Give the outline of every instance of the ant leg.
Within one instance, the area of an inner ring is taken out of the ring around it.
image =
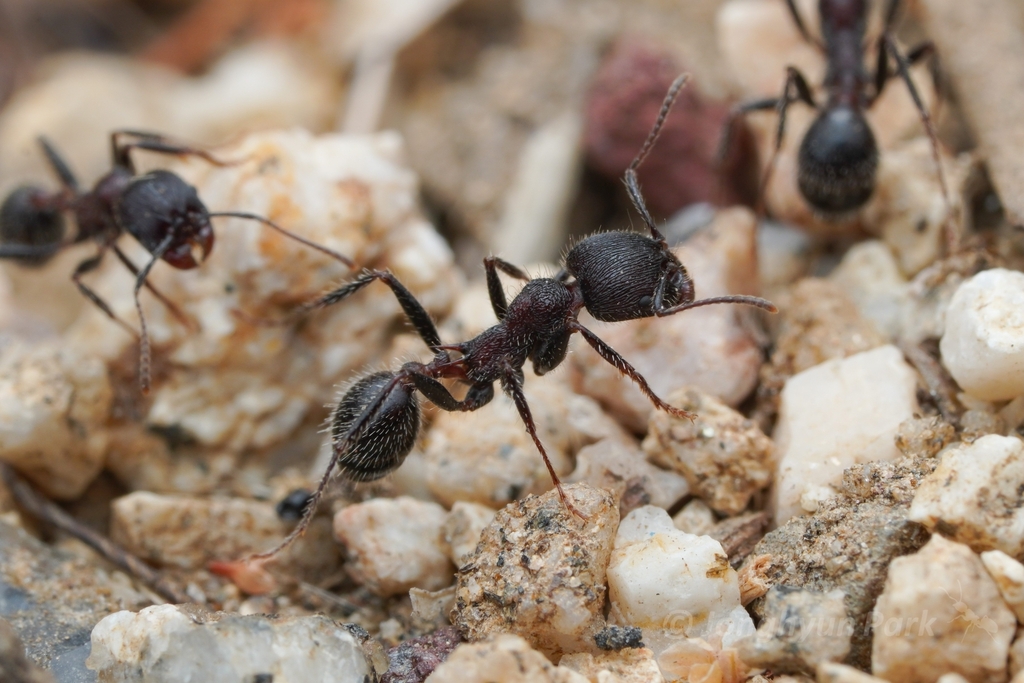
[[[140,364],[139,368],[140,380],[140,387],[143,394],[148,394],[150,387],[150,368],[151,356],[148,335],[144,316],[139,297],[139,293],[144,284],[149,273],[153,267],[163,256],[173,243],[176,235],[169,235],[156,248],[152,253],[152,258],[137,275],[133,293],[135,305],[140,319]]]
[[[631,201],[650,231],[653,238],[667,248],[667,243],[663,235],[657,228],[654,221],[647,208],[639,187],[636,172],[652,148],[679,93],[689,78],[689,74],[682,74],[673,81],[664,99],[657,118],[640,150],[625,172],[624,181]]]
[[[418,391],[422,393],[427,400],[448,412],[469,412],[477,410],[491,401],[494,395],[494,389],[493,384],[477,384],[471,386],[464,399],[460,401],[454,398],[447,388],[435,379],[421,372],[413,370],[409,374]]]
[[[564,491],[560,480],[551,463],[544,447],[537,433],[535,422],[523,391],[521,371],[509,368],[501,380],[504,391],[511,397],[530,436],[541,455],[553,483],[563,504],[567,510],[584,521],[588,518],[574,506],[568,498]]]
[[[575,323],[571,326],[573,331],[578,331],[602,358],[622,373],[630,378],[655,406],[677,417],[693,419],[697,416],[690,412],[670,405],[655,394],[643,376],[616,351],[593,332],[579,323]]]
[[[731,109],[723,124],[718,146],[715,153],[714,162],[714,167],[718,175],[717,186],[718,197],[721,201],[726,195],[724,170],[725,163],[732,148],[739,119],[749,113],[758,111],[777,110],[779,103],[779,98],[773,97],[754,100],[739,104]]]
[[[131,149],[141,149],[165,154],[181,156],[197,156],[216,166],[228,166],[233,162],[226,162],[217,158],[207,151],[189,146],[170,142],[168,137],[157,133],[123,129],[111,132],[111,145],[113,160],[115,165],[126,168],[135,173],[135,168],[130,155]],[[137,139],[131,142],[122,142],[121,137],[131,137]]]
[[[804,21],[795,3],[795,0],[786,0],[787,7],[793,20],[802,37],[808,42],[816,46],[820,49],[825,49],[821,41],[813,37],[808,30]]]
[[[195,331],[199,328],[194,320],[184,313],[175,303],[170,300],[146,280],[144,285],[158,300],[162,302],[177,320],[190,330]],[[113,251],[122,263],[136,278],[140,273],[139,269],[115,243],[112,247]]]
[[[526,281],[530,279],[520,268],[495,256],[488,256],[484,260],[489,297],[496,316],[499,321],[504,320],[507,309],[507,300],[497,272],[499,270],[512,277]]]
[[[889,0],[884,16],[883,33],[888,33],[895,24],[896,16],[900,8],[901,0]]]
[[[66,162],[50,141],[46,138],[40,135],[37,139],[43,150],[49,164],[58,177],[65,189],[76,195],[79,193],[79,185],[77,179]]]
[[[772,155],[765,169],[758,193],[759,203],[763,202],[764,196],[775,167],[783,143],[786,121],[786,113],[790,105],[797,101],[801,101],[813,108],[818,108],[805,78],[801,72],[790,65],[787,69],[787,78],[783,90],[783,96],[777,100],[776,110],[778,117],[775,145]]]
[[[350,268],[354,267],[354,262],[347,257],[335,251],[316,243],[288,230],[274,222],[257,214],[245,212],[227,211],[229,212],[212,212],[208,214],[211,217],[232,217],[257,221],[290,238],[331,257],[332,258],[341,262]]]
[[[376,280],[380,280],[391,288],[408,319],[429,348],[437,354],[446,353],[442,347],[440,337],[435,325],[422,305],[409,290],[405,288],[393,274],[387,271],[366,271],[354,280],[331,292],[313,301],[303,305],[278,324],[286,324],[314,310],[327,307],[343,300]]]
[[[945,204],[950,207],[949,214],[952,213],[949,193],[941,160],[939,142],[930,114],[925,107],[916,87],[910,77],[908,59],[902,53],[892,38],[886,33],[880,39],[880,45],[879,49],[888,51],[896,62],[898,74],[904,82],[915,104],[931,144],[933,158],[936,165],[937,175]],[[951,219],[947,216],[946,235],[949,249],[952,254],[959,248],[959,237]],[[919,49],[919,53],[928,54],[923,50]]]
[[[99,266],[108,246],[103,244],[98,251],[97,255],[79,263],[72,275],[71,279],[82,294],[114,321],[134,337],[139,337],[139,333],[127,323],[117,316],[105,301],[81,281],[81,277]]]

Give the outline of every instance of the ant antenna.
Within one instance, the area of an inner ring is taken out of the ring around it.
[[[232,217],[252,220],[260,222],[282,234],[304,245],[319,251],[344,264],[350,268],[354,267],[354,262],[347,257],[318,243],[314,242],[286,229],[274,222],[266,218],[256,214],[245,212],[224,211],[222,212],[213,212],[209,213],[209,217]]]
[[[632,203],[651,232],[653,237],[663,244],[667,244],[663,236],[657,228],[655,223],[647,208],[639,187],[636,171],[645,159],[657,139],[667,117],[679,93],[689,79],[689,74],[683,73],[674,80],[665,97],[657,118],[653,127],[635,158],[626,170],[624,180]]]

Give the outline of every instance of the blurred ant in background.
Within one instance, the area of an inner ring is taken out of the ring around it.
[[[559,273],[552,278],[531,278],[520,268],[492,255],[484,260],[488,293],[498,323],[469,341],[444,345],[424,306],[388,271],[368,271],[334,291],[299,308],[285,320],[270,324],[286,323],[317,309],[338,303],[376,280],[389,286],[409,321],[435,356],[429,363],[407,362],[396,371],[384,370],[359,378],[340,399],[331,416],[332,458],[316,490],[304,504],[301,522],[277,548],[249,559],[264,560],[273,557],[307,529],[335,466],[351,482],[378,480],[400,466],[414,445],[421,425],[417,392],[445,411],[475,411],[493,400],[495,382],[511,398],[548,471],[566,509],[583,518],[567,497],[541,441],[523,390],[523,366],[530,360],[537,375],[548,373],[566,358],[570,337],[577,332],[605,360],[633,381],[656,407],[679,417],[694,418],[693,414],[670,405],[655,394],[643,376],[611,347],[577,320],[584,308],[597,320],[612,322],[666,316],[701,306],[726,303],[744,304],[775,312],[775,305],[759,297],[735,295],[696,300],[693,282],[651,217],[640,191],[635,172],[649,152],[686,77],[681,75],[671,86],[652,130],[624,176],[627,191],[651,236],[618,230],[590,235],[571,248]],[[526,283],[510,304],[507,300],[499,272]],[[452,395],[440,379],[454,379],[470,386],[462,400]]]
[[[210,212],[198,197],[196,190],[176,174],[161,169],[138,175],[130,153],[136,149],[178,156],[197,156],[216,166],[230,165],[199,149],[177,144],[158,134],[119,129],[111,134],[113,169],[99,179],[91,190],[82,191],[73,173],[49,141],[39,140],[48,162],[63,187],[54,193],[35,186],[22,186],[12,191],[0,206],[0,258],[9,258],[24,266],[40,266],[66,246],[88,241],[97,242],[97,254],[81,262],[70,276],[81,293],[114,321],[140,340],[139,383],[144,394],[150,389],[150,346],[139,296],[140,288],[147,287],[186,328],[195,329],[195,325],[178,307],[147,282],[148,273],[160,259],[180,270],[196,269],[211,251],[214,241],[211,217],[234,217],[258,221],[286,236],[331,256],[351,267],[351,259],[301,237],[260,216],[240,211]],[[103,299],[82,282],[82,276],[98,267],[107,251],[113,252],[135,277],[134,298],[140,321],[140,333],[120,319]],[[132,262],[116,242],[127,231],[152,255],[142,269]],[[77,231],[73,238],[66,239],[65,212],[74,214]]]
[[[864,114],[878,99],[889,79],[895,76],[890,70],[889,57],[895,62],[896,72],[904,82],[917,108],[931,143],[941,190],[948,206],[948,193],[939,155],[938,141],[931,118],[909,74],[909,67],[926,57],[935,57],[932,42],[923,43],[904,56],[890,34],[899,8],[900,0],[889,0],[884,16],[884,26],[877,45],[877,61],[873,81],[864,65],[865,35],[868,12],[868,0],[819,0],[822,40],[815,39],[807,29],[793,0],[785,1],[799,31],[804,39],[820,48],[828,61],[824,84],[826,99],[822,106],[816,103],[806,79],[798,69],[789,65],[782,96],[751,101],[737,106],[724,129],[719,155],[722,159],[729,149],[733,119],[753,111],[775,110],[779,116],[774,152],[762,179],[760,196],[764,194],[783,140],[788,106],[801,101],[819,112],[803,139],[798,152],[798,184],[801,194],[816,211],[826,216],[836,217],[856,211],[866,203],[874,189],[879,156],[877,143]],[[937,91],[938,78],[933,67]]]

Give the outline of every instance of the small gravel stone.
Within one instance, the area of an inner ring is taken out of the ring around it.
[[[983,563],[997,585],[1004,600],[1017,617],[1019,623],[1024,623],[1024,565],[999,550],[991,550],[980,554]]]
[[[684,388],[667,397],[670,404],[697,414],[696,419],[677,418],[660,411],[652,412],[648,434],[643,443],[644,452],[654,463],[685,475],[692,491],[717,512],[724,515],[734,515],[744,510],[753,494],[768,485],[775,465],[773,444],[754,422],[710,396],[694,388]]]
[[[589,653],[579,653],[566,655],[560,660],[559,665],[581,674],[594,683],[664,683],[664,679],[650,649],[641,647],[624,649],[616,652],[607,652],[596,655]]]
[[[724,519],[717,523],[708,531],[707,535],[721,543],[724,551],[728,556],[731,564],[735,569],[753,549],[765,534],[770,524],[770,516],[764,511],[746,513],[738,516]]]
[[[456,567],[464,566],[477,547],[483,530],[491,523],[496,513],[492,508],[475,503],[460,501],[453,505],[442,526],[443,541],[449,557]]]
[[[184,681],[272,681],[276,683],[363,683],[372,671],[356,639],[347,628],[323,616],[296,617],[279,619],[256,615],[241,616],[222,613],[210,614],[196,607],[161,605],[144,609],[137,613],[122,611],[105,618],[92,631],[92,651],[86,664],[99,674],[100,681],[128,683],[180,683]]]
[[[1024,508],[1021,498],[1024,487],[1024,445],[1019,438],[990,434],[977,440],[972,444],[946,451],[935,471],[922,482],[913,500],[909,515],[912,520],[970,546],[977,552],[998,549],[1017,559],[1024,559]]]
[[[834,662],[822,661],[817,668],[817,683],[888,683],[882,679],[877,678],[852,667]]]
[[[761,370],[761,383],[758,388],[759,411],[772,415],[776,412],[779,395],[788,378],[829,360],[854,355],[883,345],[886,340],[873,323],[862,316],[854,302],[840,286],[833,282],[816,278],[805,278],[797,283],[775,301],[781,312],[772,319],[775,330],[775,346],[769,362]]]
[[[844,603],[845,595],[841,589],[823,593],[781,586],[770,588],[765,598],[764,609],[768,614],[781,615],[781,619],[772,618],[762,621],[755,634],[744,639],[737,644],[739,655],[745,663],[783,673],[804,673],[813,674],[821,661],[841,662],[849,653],[853,626],[849,621]]]
[[[51,674],[39,668],[26,658],[24,647],[13,628],[6,620],[0,618],[0,679],[6,683],[54,683],[54,679]]]
[[[619,504],[620,516],[624,516],[637,507],[648,505],[669,508],[689,492],[689,484],[681,474],[654,466],[646,460],[643,453],[632,439],[620,438],[609,438],[587,446],[576,453],[577,467],[566,480],[572,482],[585,482],[595,487],[612,491]]]
[[[946,328],[939,345],[943,362],[953,377],[964,390],[977,398],[991,401],[1012,399],[1024,393],[1024,287],[1024,273],[998,268],[981,272],[961,284],[954,295],[946,314]]]
[[[752,329],[749,306],[715,305],[683,312],[669,317],[655,317],[613,324],[593,322],[584,322],[646,377],[654,392],[663,398],[683,386],[695,386],[732,406],[738,405],[755,388],[763,357],[758,336]],[[688,269],[700,298],[734,293],[759,294],[760,284],[756,276],[756,219],[750,211],[737,208],[719,211],[710,227],[673,250]],[[582,348],[570,355],[574,383],[579,391],[595,398],[626,427],[637,433],[644,432],[654,408],[634,384],[590,349]]]
[[[681,636],[711,639],[714,635],[727,644],[754,630],[753,623],[741,606],[737,574],[730,566],[720,544],[707,536],[696,536],[677,530],[665,510],[650,505],[633,511],[620,524],[608,570],[608,582],[612,613],[624,623],[641,628],[652,649],[659,654],[665,646]]]
[[[705,535],[717,524],[715,514],[705,502],[699,499],[694,499],[685,505],[672,519],[676,528],[687,533],[700,536]]]
[[[403,496],[395,499],[378,498],[343,508],[334,517],[334,535],[346,548],[353,561],[345,566],[354,579],[376,594],[384,597],[407,592],[412,587],[435,590],[448,586],[453,578],[453,565],[444,550],[443,527],[448,513],[439,505]]]
[[[901,423],[897,431],[895,443],[897,448],[905,455],[931,457],[936,455],[948,445],[953,442],[956,436],[956,431],[953,425],[943,421],[937,416],[929,417],[916,417],[908,419]]]
[[[856,463],[895,459],[901,455],[894,440],[901,423],[919,411],[916,396],[917,376],[895,346],[888,345],[843,359],[828,361],[790,378],[783,390],[779,418],[774,435],[779,454],[774,510],[776,524],[780,524],[797,514],[813,510],[817,501],[833,493],[845,469]]]
[[[639,648],[644,646],[642,640],[642,633],[641,629],[634,627],[623,627],[611,625],[607,627],[595,635],[595,643],[599,649],[606,651],[617,651],[626,648]]]
[[[454,650],[463,640],[455,627],[448,626],[421,637],[406,641],[388,651],[387,655],[390,663],[387,672],[380,678],[380,683],[422,683]]]
[[[109,438],[105,428],[113,400],[113,392],[103,363],[97,358],[47,344],[31,344],[6,338],[0,341],[0,458],[14,467],[49,496],[60,499],[76,499],[100,472]]]
[[[949,672],[959,673],[972,682],[1005,681],[1010,642],[1015,634],[1016,620],[1000,596],[997,585],[987,573],[981,560],[965,545],[953,542],[936,535],[917,554],[895,559],[890,566],[884,589],[879,597],[875,612],[875,634],[872,652],[872,672],[881,678],[909,683],[930,682]]]
[[[234,498],[214,498],[208,499],[163,495],[140,491],[116,499],[111,506],[111,538],[127,550],[146,560],[165,566],[193,569],[204,568],[210,561],[233,561],[270,549],[288,533],[292,526],[281,521],[272,503]],[[285,570],[301,574],[304,578],[323,577],[338,569],[339,552],[330,539],[330,528],[326,520],[314,520],[307,533],[291,547],[282,552],[277,562]]]
[[[593,637],[604,628],[605,578],[614,534],[619,522],[617,506],[611,494],[584,484],[565,486],[566,496],[587,519],[582,520],[566,510],[555,491],[514,503],[499,512],[494,520],[484,531],[476,552],[458,574],[456,608],[452,615],[453,622],[468,640],[474,641],[510,631],[526,638],[534,647],[551,656],[572,652],[597,651]]]
[[[477,643],[465,643],[456,648],[447,659],[426,679],[426,683],[588,683],[588,679],[566,667],[554,666],[543,654],[531,648],[529,643],[520,636],[508,634],[500,634],[490,640]]]

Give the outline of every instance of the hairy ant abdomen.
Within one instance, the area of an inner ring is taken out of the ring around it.
[[[570,249],[565,260],[566,271],[576,278],[587,310],[595,319],[605,322],[617,322],[655,316],[654,294],[670,267],[683,268],[672,254],[656,240],[639,233],[616,231],[595,234],[586,238]],[[665,283],[664,305],[671,306],[681,300],[682,290],[674,283]]]
[[[214,233],[209,218],[209,211],[199,198],[196,190],[177,175],[166,170],[156,170],[133,179],[125,189],[116,205],[116,216],[119,223],[151,253],[155,253],[173,235],[171,246],[162,254],[162,259],[175,268],[188,270],[198,267],[210,252],[214,242]],[[193,248],[200,248],[201,257],[197,259]]]
[[[0,207],[0,244],[8,248],[20,246],[26,247],[26,255],[17,257],[16,262],[26,266],[39,266],[48,261],[58,250],[64,237],[66,228],[63,214],[59,209],[47,205],[50,194],[44,189],[33,186],[21,186],[11,192]],[[52,246],[53,252],[31,255],[29,251]]]
[[[811,206],[826,214],[841,214],[851,212],[863,206],[873,193],[879,156],[876,140],[867,121],[861,112],[851,107],[840,106],[824,110],[815,120],[806,133],[799,148],[798,165],[798,184],[800,190]]]
[[[413,448],[420,425],[420,408],[414,393],[414,386],[401,381],[395,372],[381,371],[361,378],[349,388],[333,411],[331,426],[333,448],[345,447],[338,461],[338,467],[346,479],[362,482],[380,479],[398,467]],[[374,403],[380,403],[376,410],[368,413],[367,409]],[[356,419],[368,416],[364,423],[355,426]]]

